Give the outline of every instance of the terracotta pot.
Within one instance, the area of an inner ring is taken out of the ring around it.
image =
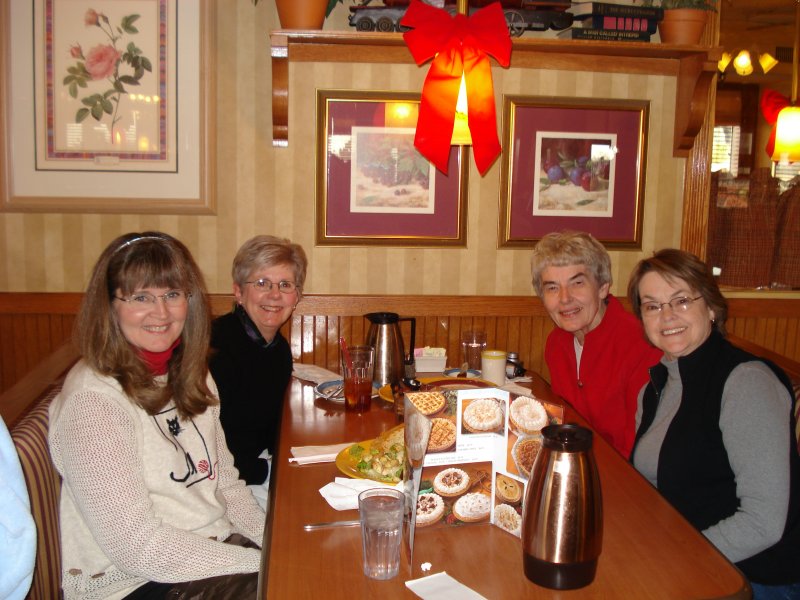
[[[282,29],[321,29],[323,25],[328,2],[328,0],[276,0],[279,18]]]
[[[669,9],[664,11],[664,18],[657,24],[662,44],[663,43],[695,45],[699,44],[709,15],[709,11],[694,9]]]

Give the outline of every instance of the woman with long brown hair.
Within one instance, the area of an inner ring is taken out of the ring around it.
[[[76,341],[83,358],[70,372],[50,410],[50,446],[54,464],[63,478],[60,514],[62,546],[62,585],[66,598],[235,598],[255,597],[264,515],[235,469],[220,422],[216,386],[207,371],[209,313],[202,275],[186,247],[172,236],[157,232],[125,234],[111,242],[95,265],[76,324]]]

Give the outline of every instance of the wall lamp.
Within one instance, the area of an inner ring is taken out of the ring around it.
[[[790,162],[800,161],[800,109],[797,105],[798,87],[798,67],[800,48],[800,2],[796,2],[795,37],[793,51],[792,83],[790,104],[784,108],[778,113],[775,132],[775,142],[772,160],[784,165]]]

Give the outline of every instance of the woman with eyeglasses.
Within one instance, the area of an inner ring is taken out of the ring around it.
[[[174,238],[159,231],[121,235],[105,248],[94,268],[76,321],[75,338],[83,358],[72,368],[50,408],[49,437],[51,457],[62,478],[60,521],[63,590],[66,598],[255,598],[265,517],[236,470],[221,426],[216,388],[207,368],[209,313],[202,275],[186,247]]]
[[[661,353],[650,346],[644,336],[640,324],[610,292],[612,281],[610,256],[601,243],[589,233],[570,231],[548,233],[536,244],[531,257],[532,282],[538,296],[556,326],[547,337],[544,355],[550,374],[553,391],[563,397],[591,424],[595,431],[627,459],[634,441],[636,402],[638,391],[647,379],[647,369],[658,362]]]
[[[631,275],[628,291],[632,307],[641,320],[650,343],[664,351],[662,361],[650,370],[650,380],[640,392],[635,446],[631,458],[636,468],[751,581],[755,598],[800,598],[800,460],[793,434],[795,426],[791,384],[781,369],[730,344],[725,337],[727,304],[707,266],[695,256],[682,250],[664,249],[639,262]]]
[[[236,301],[232,312],[216,319],[212,327],[210,368],[219,389],[221,405],[221,418],[228,442],[241,476],[249,485],[261,505],[265,508],[271,455],[274,451],[284,397],[292,372],[292,354],[288,343],[279,330],[287,322],[301,298],[307,267],[307,258],[302,247],[286,239],[260,234],[244,243],[235,256],[232,268],[233,290]]]

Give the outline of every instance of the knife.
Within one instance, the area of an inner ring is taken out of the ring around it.
[[[303,526],[303,530],[310,531],[327,528],[344,527],[349,527],[361,525],[359,520],[343,520],[341,521],[326,522],[318,523],[306,524]]]

